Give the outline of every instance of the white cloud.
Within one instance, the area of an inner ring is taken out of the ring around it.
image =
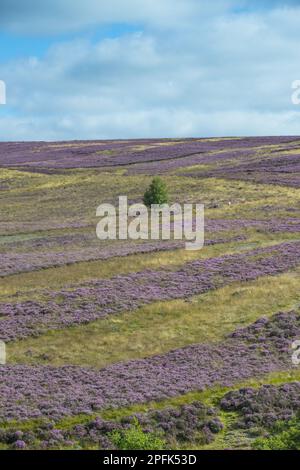
[[[221,0],[217,3],[222,6],[221,13],[215,11],[216,3],[172,0],[173,14],[169,22],[173,30],[161,28],[171,10],[169,0],[145,2],[148,25],[144,32],[128,34],[115,38],[108,38],[94,43],[88,40],[79,39],[53,45],[43,58],[32,57],[0,65],[0,77],[7,82],[10,115],[0,114],[1,139],[51,139],[210,135],[298,134],[300,111],[291,104],[291,82],[300,78],[297,47],[300,37],[298,25],[299,9],[286,8],[236,13],[232,7],[237,4],[248,3]],[[107,2],[96,2],[104,5],[102,21],[128,20],[141,13],[124,9],[113,14]],[[66,21],[62,11],[61,20],[71,26],[73,15],[81,25],[86,24],[77,2],[70,18]],[[17,27],[16,17],[5,14],[1,21],[7,27]],[[87,11],[94,4],[92,0],[86,0]],[[62,4],[54,1],[52,5],[52,12]],[[128,0],[127,5],[134,5],[134,0]],[[36,18],[44,10],[36,10]],[[95,10],[95,21],[99,21]],[[184,26],[186,19],[189,27]]]
[[[164,28],[186,26],[193,18],[195,14],[205,15],[226,10],[231,5],[233,0],[216,0],[212,2],[201,0],[81,0],[22,0],[1,0],[1,8],[0,25],[5,29],[19,33],[54,34],[80,30],[94,25],[118,23],[139,23]]]
[[[213,15],[221,15],[233,11],[265,9],[284,8],[299,6],[299,0],[250,0],[124,0],[21,0],[1,0],[0,26],[5,29],[19,33],[54,34],[80,30],[101,24],[124,23],[139,23],[155,27],[169,28],[187,26],[195,17],[208,18]]]

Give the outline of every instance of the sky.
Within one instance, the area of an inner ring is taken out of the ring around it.
[[[292,83],[300,78],[300,0],[70,0],[0,0],[0,79],[6,83],[7,105],[0,105],[0,140],[51,140],[229,136],[258,135],[295,135],[300,133],[300,107],[292,103]]]

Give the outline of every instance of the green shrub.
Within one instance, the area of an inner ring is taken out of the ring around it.
[[[115,431],[110,434],[110,438],[114,445],[120,450],[161,450],[165,449],[166,444],[158,435],[152,432],[150,433],[145,433],[142,429],[140,425],[136,419],[132,426],[125,430],[119,431]]]
[[[299,418],[295,418],[287,422],[280,422],[276,424],[273,428],[269,437],[265,438],[259,438],[253,443],[253,448],[257,450],[300,450],[300,422]]]
[[[159,205],[168,203],[168,195],[166,185],[164,181],[159,177],[154,177],[149,187],[146,191],[144,195],[143,200],[144,204],[148,207],[151,207],[152,204],[159,204]]]

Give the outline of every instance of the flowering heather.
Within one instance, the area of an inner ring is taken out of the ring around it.
[[[121,424],[131,424],[135,418],[142,426],[145,431],[163,434],[165,439],[169,442],[175,440],[181,442],[196,440],[206,444],[214,440],[214,435],[221,431],[223,426],[214,409],[206,407],[203,403],[195,401],[190,404],[183,405],[179,407],[167,407],[160,410],[154,410],[147,413],[141,413],[122,419]]]
[[[157,140],[120,141],[96,141],[84,142],[80,141],[53,143],[0,143],[0,166],[40,169],[51,169],[124,166],[145,162],[160,161],[168,159],[180,158],[200,153],[216,152],[227,148],[231,150],[240,149],[249,149],[267,145],[290,144],[297,141],[296,137],[261,137],[257,138],[231,139],[221,139],[217,140],[211,139]]]
[[[9,244],[10,253],[0,253],[1,259],[0,277],[23,272],[29,272],[45,268],[56,267],[86,261],[105,260],[117,257],[123,257],[136,254],[141,254],[169,251],[185,247],[185,241],[154,241],[138,243],[132,241],[107,244],[101,244],[98,240],[94,241],[95,237],[91,238],[86,238],[86,244],[79,245],[78,235],[77,238],[77,243],[74,247],[75,236],[66,236],[53,239],[36,239],[28,241]],[[225,237],[205,241],[206,246],[217,244],[242,241],[246,237],[240,236],[233,237]],[[85,241],[85,237],[81,235],[81,242]]]
[[[1,264],[0,269],[0,277],[23,272],[28,272],[45,268],[60,266],[86,261],[105,260],[114,257],[121,257],[136,254],[161,252],[184,248],[185,241],[148,241],[138,243],[131,241],[112,243],[100,243],[92,232],[82,234],[71,234],[60,236],[44,237],[15,242],[9,242],[0,247]],[[241,233],[242,235],[217,237],[215,233],[219,232],[237,230],[246,230],[250,228],[255,228],[260,231],[268,233],[300,233],[300,219],[296,218],[277,219],[273,218],[269,220],[241,219],[205,219],[206,232],[215,236],[205,240],[205,246],[217,244],[243,241],[247,237]]]
[[[79,221],[72,219],[68,219],[61,222],[46,221],[32,222],[17,221],[13,222],[1,221],[0,226],[0,236],[5,236],[11,234],[12,232],[17,233],[25,233],[29,232],[29,233],[41,231],[54,230],[75,229],[79,229],[88,227],[93,228],[90,223]]]
[[[158,271],[150,270],[124,275],[120,275],[110,279],[92,281],[75,288],[45,293],[49,299],[44,302],[27,301],[14,303],[0,303],[0,340],[9,341],[39,334],[46,330],[63,328],[76,324],[87,323],[106,316],[133,309],[158,300],[162,301],[188,297],[206,292],[211,289],[215,289],[235,281],[249,281],[265,275],[275,275],[296,267],[300,264],[300,242],[289,242],[271,247],[263,248],[241,253],[189,262],[176,271],[162,269]]]
[[[289,217],[281,219],[280,218],[262,219],[246,219],[242,218],[234,219],[210,219],[206,218],[205,223],[205,227],[206,231],[210,233],[226,231],[239,230],[239,231],[248,229],[255,228],[259,231],[262,231],[268,233],[278,233],[282,232],[287,233],[298,233],[300,230],[300,219],[295,217]],[[192,228],[195,228],[194,224]]]
[[[186,174],[186,176],[198,177],[219,177],[229,179],[243,180],[267,184],[275,184],[293,187],[300,188],[300,153],[294,153],[296,154],[291,154],[279,156],[276,153],[269,156],[257,158],[253,161],[244,163],[245,162],[227,162],[211,170],[201,172],[195,171]]]
[[[258,389],[250,388],[245,388],[235,391],[228,392],[222,399],[220,403],[221,409],[227,411],[233,411],[238,412],[240,418],[236,424],[239,427],[249,428],[252,427],[259,427],[270,428],[274,425],[276,421],[287,421],[291,419],[300,412],[300,382],[288,383],[279,386],[269,385],[264,385]]]
[[[135,164],[128,167],[127,172],[129,175],[142,174],[162,174],[168,172],[174,171],[178,169],[196,165],[202,165],[219,164],[225,161],[246,161],[250,159],[256,151],[253,149],[244,149],[242,148],[238,150],[224,151],[221,152],[212,150],[204,150],[195,154],[179,156],[179,157],[161,160],[147,161]]]
[[[289,420],[299,413],[300,383],[235,389],[243,383],[262,381],[267,374],[294,371],[292,342],[300,338],[300,309],[260,319],[251,325],[237,329],[224,337],[233,322],[243,324],[259,316],[257,309],[278,310],[288,310],[297,305],[296,278],[300,265],[300,214],[298,189],[300,185],[300,137],[261,137],[233,139],[158,139],[98,141],[0,143],[0,185],[1,207],[0,236],[0,281],[5,287],[0,306],[0,340],[16,343],[7,346],[7,365],[0,365],[0,448],[17,449],[96,448],[113,449],[110,432],[124,432],[138,419],[143,431],[167,442],[165,448],[210,445],[217,436],[218,446],[249,447],[254,434],[265,435],[277,420]],[[218,253],[212,258],[195,253],[187,263],[179,264],[184,240],[99,241],[96,236],[96,208],[101,201],[115,204],[120,194],[127,194],[129,203],[140,202],[150,179],[147,175],[163,174],[173,202],[205,203],[205,245],[228,244],[208,251]],[[101,329],[113,357],[102,361],[111,365],[96,369],[82,364],[97,364],[97,328]],[[143,317],[144,309],[127,322],[133,310],[157,301],[166,302],[161,312],[153,305],[149,318]],[[200,402],[178,405],[193,400],[196,394],[180,395],[205,390],[203,396],[214,403],[214,409]],[[280,281],[269,277],[290,271],[291,275],[282,276],[281,290],[268,305],[268,296]],[[48,332],[50,357],[39,340],[29,339],[21,345],[20,340]],[[154,315],[157,327],[161,327],[167,342],[151,341]],[[247,289],[247,282],[268,276],[263,283],[268,292],[263,292],[257,281],[253,289]],[[192,297],[208,292],[190,308],[181,309],[182,300],[193,301]],[[140,267],[145,257],[147,261],[155,256],[155,268]],[[70,356],[72,346],[76,357],[63,366],[53,366]],[[208,335],[202,344],[191,344],[200,332],[202,337],[204,330]],[[102,261],[115,257],[117,261],[105,263],[103,279],[101,273]],[[166,260],[174,255],[172,262],[158,266],[161,256]],[[220,399],[220,386],[232,391]],[[97,320],[98,324],[82,330],[81,326]],[[119,274],[108,279],[110,268]],[[44,270],[79,263],[69,268]],[[148,409],[134,415],[132,409]],[[199,331],[196,322],[205,319]],[[220,417],[225,417],[223,433]],[[219,290],[233,282],[232,288]],[[112,420],[103,419],[109,415],[117,417]],[[148,256],[125,257],[144,253]],[[64,330],[63,334],[58,334],[51,330]]]
[[[31,431],[22,431],[12,428],[0,431],[0,442],[17,449],[31,448],[41,447],[45,449],[66,447],[76,445],[85,446],[93,444],[101,448],[113,449],[114,446],[110,439],[110,434],[115,431],[126,430],[137,420],[145,433],[154,433],[161,436],[169,443],[175,440],[182,442],[196,440],[202,443],[208,443],[213,441],[216,434],[222,430],[223,426],[213,408],[209,408],[200,402],[194,402],[187,405],[183,405],[177,408],[169,407],[160,410],[137,414],[124,418],[120,422],[104,420],[99,417],[90,420],[86,423],[76,425],[66,429],[60,429],[54,422],[46,421]]]
[[[60,429],[56,427],[50,422],[38,427],[32,432],[24,432],[11,430],[0,433],[0,442],[8,444],[15,448],[24,448],[28,446],[33,446],[35,440],[39,440],[42,448],[49,448],[67,446],[76,442],[83,444],[95,444],[103,448],[108,448],[112,449],[114,447],[110,439],[110,433],[117,430],[127,429],[133,422],[133,418],[137,419],[145,432],[152,432],[159,433],[168,441],[175,439],[179,441],[185,441],[192,440],[196,438],[198,442],[208,443],[214,440],[214,435],[222,429],[222,424],[215,415],[215,411],[199,402],[195,402],[189,405],[184,405],[178,408],[169,407],[160,411],[154,411],[125,418],[120,423],[112,421],[107,421],[98,417],[88,422],[87,424],[77,425],[69,429]],[[25,445],[19,446],[20,438],[21,436]]]
[[[71,366],[58,367],[42,366],[10,365],[0,366],[0,421],[13,420],[24,420],[32,418],[45,417],[58,420],[67,415],[73,415],[81,413],[90,414],[97,410],[113,407],[118,407],[155,400],[161,400],[195,390],[202,390],[216,385],[229,386],[254,376],[259,376],[279,370],[286,370],[291,367],[290,350],[291,342],[300,335],[300,316],[294,312],[277,314],[272,319],[261,319],[250,326],[239,330],[219,344],[199,344],[172,351],[165,354],[144,359],[115,364],[100,370]]]

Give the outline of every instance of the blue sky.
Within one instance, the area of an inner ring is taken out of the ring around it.
[[[0,79],[7,83],[7,105],[0,107],[0,140],[44,140],[155,137],[300,134],[300,108],[291,103],[291,83],[300,78],[299,46],[300,38],[300,1],[209,0],[73,0],[1,0],[0,15]]]

